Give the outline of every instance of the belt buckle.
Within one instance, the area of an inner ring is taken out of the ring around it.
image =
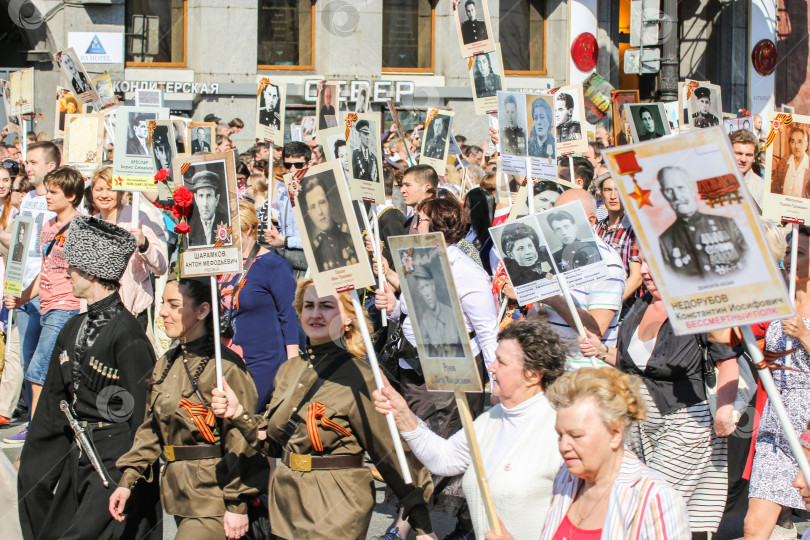
[[[312,468],[312,459],[311,455],[303,455],[292,453],[290,455],[290,468],[293,470],[303,472],[311,472]]]
[[[174,446],[170,445],[166,445],[163,449],[164,455],[165,457],[167,462],[173,462],[175,461],[175,457]]]

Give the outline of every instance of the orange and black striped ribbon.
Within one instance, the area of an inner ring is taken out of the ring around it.
[[[332,421],[328,418],[324,416],[325,412],[325,405],[318,401],[308,406],[307,411],[307,430],[310,441],[314,450],[318,452],[323,451],[323,447],[318,430],[317,422],[320,420],[322,426],[332,430],[343,436],[350,436],[351,434],[348,430]]]
[[[192,402],[187,399],[183,399],[180,403],[181,408],[188,412],[195,425],[202,435],[205,441],[212,443],[217,441],[211,429],[215,424],[215,418],[213,412],[203,404],[198,402]]]

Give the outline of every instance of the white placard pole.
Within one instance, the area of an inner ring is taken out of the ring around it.
[[[382,270],[381,252],[380,245],[380,240],[376,234],[372,231],[371,226],[364,202],[360,199],[359,204],[361,210],[361,214],[367,234],[369,235],[372,246],[372,253],[374,258],[376,258],[378,267],[378,285],[380,289],[385,290],[385,279]],[[387,310],[383,309],[381,312],[383,326],[387,326]],[[374,231],[378,231],[378,222],[375,208],[373,215],[375,226]]]
[[[587,339],[587,336],[576,306],[574,302],[566,279],[563,273],[558,273],[556,277],[565,301],[573,319],[577,332],[582,339]],[[593,367],[600,367],[595,357],[589,357],[591,363]]]
[[[806,480],[810,477],[810,466],[786,410],[779,391],[776,387],[769,367],[765,367],[757,370],[760,382],[765,390],[771,405],[777,416],[794,458]],[[757,343],[750,326],[741,326],[740,328],[747,350],[755,365],[763,362],[764,356]]]
[[[8,318],[6,328],[5,358],[9,358],[11,349],[11,337],[12,333],[13,317],[17,309],[12,309],[8,311]]]
[[[367,352],[369,362],[377,388],[381,393],[384,386],[381,373],[376,355],[366,323],[364,312],[355,289],[350,292],[357,321]],[[413,484],[411,473],[409,469],[400,437],[392,414],[385,415],[394,446],[403,479],[406,484]]]
[[[528,215],[534,215],[535,211],[534,196],[534,179],[532,175],[531,161],[531,157],[526,157],[526,169],[527,191]]]
[[[210,276],[211,294],[211,306],[213,318],[214,334],[214,343],[217,389],[223,391],[222,385],[223,375],[221,353],[220,319],[219,310],[218,285],[216,276]]]
[[[22,134],[20,137],[20,145],[22,157],[23,162],[27,161],[27,134],[28,130],[27,125],[27,121],[23,115],[20,115],[19,117],[21,124],[21,128]]]
[[[791,226],[791,261],[789,277],[789,299],[792,306],[795,301],[796,286],[798,247],[799,227],[797,223],[793,222]],[[790,350],[792,347],[792,339],[787,336],[786,341],[785,350]],[[785,365],[790,367],[792,363],[792,355],[787,355],[785,358]]]
[[[500,305],[498,317],[498,323],[499,325],[504,316],[506,311],[509,298],[504,295],[504,298]]]
[[[570,182],[575,184],[576,182],[575,172],[574,165],[573,154],[568,154],[568,159],[569,171],[570,179],[569,177]]]

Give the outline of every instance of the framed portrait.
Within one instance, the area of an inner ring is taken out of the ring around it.
[[[60,68],[70,88],[80,104],[98,102],[99,96],[81,62],[72,47],[65,50],[57,52],[53,55],[56,63]]]
[[[444,176],[447,165],[447,157],[449,140],[452,136],[451,130],[454,113],[448,110],[429,109],[419,158],[419,163],[429,165],[436,171],[438,176]]]
[[[716,85],[705,82],[700,82],[687,80],[685,83],[687,102],[688,123],[690,127],[698,129],[716,126],[721,124],[722,114],[722,106],[721,87]],[[690,85],[690,83],[697,83],[697,86]]]
[[[670,128],[670,133],[677,136],[680,132],[680,107],[678,101],[663,103]]]
[[[155,173],[161,170],[171,170],[172,161],[177,155],[173,126],[172,120],[158,120],[149,123],[148,130],[148,143],[154,166]]]
[[[216,124],[212,122],[189,122],[186,131],[186,139],[189,145],[189,153],[192,155],[204,153],[211,153],[215,142]]]
[[[26,264],[28,255],[29,238],[36,232],[35,218],[31,216],[17,215],[14,219],[12,228],[11,241],[5,269],[3,293],[12,295],[19,298],[22,295]]]
[[[286,83],[268,79],[263,77],[259,83],[256,110],[256,139],[270,141],[276,146],[284,146],[284,117],[286,102]]]
[[[394,236],[389,238],[394,265],[399,276],[403,294],[413,330],[422,369],[428,390],[447,391],[459,390],[481,392],[482,383],[471,349],[455,285],[447,257],[443,233],[431,233],[420,235]]]
[[[763,207],[763,216],[777,221],[801,220],[810,225],[810,116],[796,115],[787,113],[771,112],[768,119],[772,127],[765,144],[765,183]]]
[[[319,296],[355,289],[361,289],[374,283],[374,279],[357,222],[354,216],[348,190],[339,177],[343,174],[338,161],[330,161],[307,169],[305,174],[292,176],[287,190],[295,194],[294,216],[303,242],[305,256]]]
[[[316,136],[317,128],[317,116],[304,116],[301,120],[300,131],[301,141],[306,142],[314,140]]]
[[[330,128],[319,132],[319,139],[323,147],[327,161],[339,160],[343,172],[347,187],[352,175],[349,157],[349,151],[345,135],[346,131],[344,127],[340,127]]]
[[[56,90],[55,113],[54,138],[64,138],[65,122],[67,114],[77,114],[79,111],[79,105],[74,95],[67,89],[57,86]]]
[[[573,202],[538,213],[536,217],[552,259],[552,263],[558,273],[564,274],[570,286],[578,286],[607,277],[607,269],[596,240],[596,236],[580,201]]]
[[[585,115],[585,119],[588,124],[595,125],[605,118],[611,107],[611,95],[615,88],[603,77],[594,71],[583,83],[583,94]]]
[[[526,164],[528,133],[528,125],[526,101],[527,97],[525,93],[515,92],[497,92],[498,104],[498,118],[502,169],[506,174],[526,175]]]
[[[453,9],[462,57],[467,58],[483,53],[493,52],[495,48],[494,36],[491,25],[487,0],[460,0]]]
[[[95,88],[98,94],[99,98],[97,102],[98,108],[102,110],[116,105],[117,101],[113,91],[111,79],[109,74],[106,74],[99,77],[92,79]]]
[[[319,91],[316,106],[317,130],[326,129],[337,127],[338,123],[338,103],[339,83],[334,81],[327,81],[319,85]]]
[[[104,157],[104,115],[100,113],[93,114],[67,115],[65,130],[63,154],[65,164],[75,168],[86,178],[90,178],[101,165]]]
[[[113,189],[132,191],[153,191],[157,190],[154,180],[154,164],[148,137],[150,122],[169,119],[169,109],[151,108],[139,108],[124,106],[118,106],[108,111],[115,114],[115,139],[116,143],[113,161]]]
[[[186,136],[187,130],[188,119],[185,118],[172,116],[170,119],[172,123],[175,140],[175,145],[178,155],[189,155],[187,151],[188,147]]]
[[[585,130],[585,113],[582,83],[559,88],[553,93],[554,99],[555,123],[555,137],[558,155],[563,155],[571,153],[584,153],[588,147],[587,134]]]
[[[473,90],[473,100],[475,114],[487,114],[496,112],[498,108],[497,92],[505,90],[505,78],[500,47],[497,43],[495,50],[491,52],[482,53],[471,58],[469,62],[469,69],[470,83]]]
[[[382,151],[381,153],[379,115],[369,114],[357,114],[357,121],[352,121],[351,117],[347,118],[346,127],[348,134],[348,144],[351,163],[351,194],[353,199],[370,199],[380,204],[385,200],[382,167]]]
[[[526,94],[526,111],[529,124],[528,133],[527,153],[530,159],[531,171],[532,176],[541,176],[553,178],[557,176],[557,155],[554,122],[555,117],[554,111],[554,96],[546,94]]]
[[[580,189],[581,187],[573,183],[557,178],[553,179],[549,178],[534,178],[533,184],[534,202],[533,200],[535,213],[542,212],[552,208],[561,194],[570,189]],[[514,201],[508,217],[508,221],[515,220],[529,215],[528,198],[528,183],[523,179]]]
[[[234,156],[233,152],[226,152],[173,158],[172,169],[175,186],[184,186],[194,194],[190,216],[186,219],[191,231],[184,236],[181,266],[181,277],[206,276],[242,272],[241,234],[238,210],[237,188]]]
[[[368,111],[370,101],[369,96],[370,88],[368,85],[364,85],[357,90],[357,95],[354,108],[354,113],[367,113]]]
[[[670,128],[665,109],[662,103],[644,103],[642,104],[626,104],[623,106],[629,110],[625,115],[629,122],[633,142],[640,142],[657,139],[670,134]]]
[[[720,126],[695,130],[677,137],[639,143],[619,149],[607,149],[602,152],[662,298],[675,334],[687,334],[783,318],[793,312],[781,277],[760,226],[757,211],[746,189],[740,188],[743,181],[729,139]]]
[[[489,229],[493,242],[502,258],[505,269],[515,292],[518,303],[522,306],[561,293],[556,277],[557,271],[553,264],[553,260],[538,222],[535,216],[528,216]]]
[[[34,68],[32,67],[10,73],[11,93],[11,106],[10,113],[15,116],[32,113],[34,112]]]
[[[639,90],[615,90],[612,94],[613,141],[615,146],[621,146],[629,143],[631,136],[629,122],[627,119],[624,105],[628,103],[639,103]]]
[[[727,134],[731,135],[735,131],[742,130],[744,129],[756,135],[753,126],[753,118],[750,116],[746,116],[729,119],[723,119],[723,124]]]
[[[20,116],[10,114],[11,92],[11,86],[10,81],[0,80],[0,85],[2,88],[2,97],[4,106],[4,110],[6,114],[6,122],[9,127],[9,131],[21,136],[22,132],[21,121]]]

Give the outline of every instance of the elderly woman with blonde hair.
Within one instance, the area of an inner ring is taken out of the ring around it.
[[[564,374],[547,391],[548,401],[557,412],[556,423],[559,450],[566,465],[560,469],[554,484],[552,501],[540,535],[540,540],[587,538],[616,539],[691,539],[686,507],[679,494],[657,473],[643,464],[635,455],[624,448],[624,434],[629,425],[645,418],[644,401],[639,389],[642,381],[637,377],[608,367],[584,368]],[[485,537],[490,540],[512,539],[509,533],[497,535],[491,531]]]

